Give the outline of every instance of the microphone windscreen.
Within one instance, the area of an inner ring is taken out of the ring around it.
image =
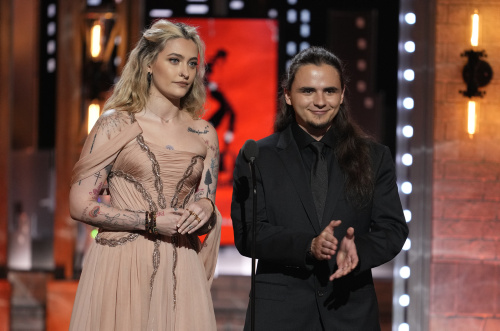
[[[244,144],[242,148],[242,151],[244,159],[248,162],[254,161],[256,157],[257,159],[259,149],[257,144],[255,140],[249,139]]]

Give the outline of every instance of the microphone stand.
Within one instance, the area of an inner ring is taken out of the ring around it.
[[[251,169],[252,179],[253,195],[252,193],[253,201],[252,235],[251,256],[252,263],[251,278],[251,331],[255,331],[255,265],[256,261],[255,256],[255,251],[256,229],[256,224],[257,196],[256,181],[254,159],[255,161],[255,157],[251,158],[249,163]]]

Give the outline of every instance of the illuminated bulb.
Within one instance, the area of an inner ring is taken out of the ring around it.
[[[407,181],[408,182],[403,182],[401,185],[401,191],[406,194],[410,194],[412,191],[412,185],[411,183]]]
[[[416,15],[413,13],[408,13],[405,15],[405,19],[406,23],[411,25],[416,23]]]
[[[95,23],[91,30],[91,56],[95,58],[99,56],[101,49],[100,43],[101,31],[101,26],[99,23]]]
[[[408,153],[404,153],[406,154],[403,154],[402,159],[401,157],[402,162],[405,166],[409,166],[412,165],[413,159],[412,155]]]
[[[400,276],[404,279],[408,279],[410,276],[410,268],[407,266],[403,266],[400,270],[399,275],[400,273]]]
[[[398,327],[398,331],[408,331],[410,330],[409,325],[408,323],[401,323]]]
[[[96,122],[99,117],[100,109],[100,108],[99,104],[92,103],[94,104],[89,105],[88,112],[88,132],[89,134],[92,129],[92,128]]]
[[[469,134],[470,138],[471,137],[475,134],[476,128],[476,102],[472,101],[468,101],[468,113],[467,130]]]
[[[411,221],[412,217],[412,214],[410,210],[405,209],[404,212],[405,219],[407,223]]]
[[[404,244],[402,249],[406,251],[408,251],[411,247],[411,241],[408,237],[405,242],[405,244]]]
[[[409,53],[413,53],[415,50],[415,43],[413,41],[409,41],[404,44],[404,49]]]
[[[405,80],[409,81],[413,81],[415,76],[414,71],[410,69],[406,69],[408,70],[405,70],[403,74],[405,79]]]
[[[403,100],[403,104],[404,108],[410,110],[411,108],[412,110],[414,106],[414,102],[413,98],[408,97]]]
[[[479,16],[476,9],[476,11],[472,16],[472,25],[471,44],[473,46],[478,46],[479,25]]]
[[[410,303],[410,299],[409,295],[405,294],[404,294],[400,296],[399,300],[399,304],[403,307],[407,307]]]
[[[413,127],[409,125],[407,125],[403,127],[402,132],[405,137],[409,138],[413,136]]]

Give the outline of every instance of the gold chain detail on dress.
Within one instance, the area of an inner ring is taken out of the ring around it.
[[[99,232],[95,238],[96,243],[100,244],[101,245],[105,245],[111,247],[116,247],[116,246],[125,244],[125,243],[134,241],[140,235],[136,233],[131,233],[124,237],[117,239],[108,239],[102,238],[101,239],[100,234]]]
[[[175,192],[172,198],[171,202],[171,206],[172,208],[177,207],[178,201],[178,196],[185,182],[191,175],[193,171],[193,169],[196,164],[198,159],[200,159],[204,160],[204,157],[199,155],[195,155],[191,160],[191,162],[184,173],[184,174],[180,181],[177,183]],[[184,208],[185,204],[188,200],[184,199],[182,206],[179,207]]]
[[[174,248],[173,253],[173,263],[172,267],[173,287],[173,308],[175,311],[176,305],[176,295],[177,279],[175,271],[176,270],[177,260],[177,252],[178,240],[177,236],[173,236],[172,239],[172,243]]]
[[[152,164],[152,170],[155,177],[155,188],[158,194],[158,203],[161,209],[166,209],[166,200],[163,191],[163,182],[161,178],[160,167],[156,159],[155,155],[151,151],[144,141],[142,134],[139,134],[136,139],[139,145],[143,151],[145,151]]]

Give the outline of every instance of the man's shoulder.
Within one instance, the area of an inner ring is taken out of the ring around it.
[[[261,147],[275,147],[279,139],[280,134],[279,131],[257,141],[258,146]]]

